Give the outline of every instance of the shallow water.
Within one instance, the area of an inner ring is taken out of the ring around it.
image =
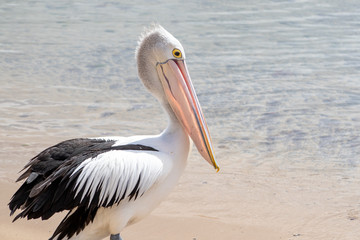
[[[163,118],[157,104],[137,80],[134,52],[138,35],[149,22],[159,22],[181,40],[187,52],[189,69],[207,118],[220,160],[223,154],[245,152],[251,155],[251,163],[256,164],[271,160],[284,167],[301,166],[303,162],[331,166],[344,170],[358,166],[360,153],[360,26],[359,3],[355,1],[334,1],[327,3],[320,1],[266,1],[246,2],[230,1],[224,4],[217,1],[161,2],[147,6],[145,1],[134,1],[130,4],[108,1],[61,2],[35,1],[1,1],[0,6],[0,56],[1,106],[2,110],[0,125],[3,138],[7,130],[22,134],[32,134],[50,130],[60,132],[65,128],[73,128],[74,136],[83,135],[116,134],[127,135],[133,133],[160,131],[165,125]],[[160,114],[152,119],[147,113],[154,111]],[[76,118],[88,119],[85,123]]]
[[[145,90],[137,78],[134,53],[138,36],[144,27],[153,22],[158,22],[179,39],[186,50],[188,67],[211,132],[218,161],[224,173],[237,173],[245,166],[256,169],[264,165],[288,174],[322,174],[326,176],[339,176],[345,183],[345,189],[336,193],[347,197],[353,190],[359,196],[355,183],[359,182],[360,144],[360,1],[317,1],[296,0],[292,1],[202,1],[157,1],[149,6],[145,1],[132,1],[128,3],[113,1],[0,1],[0,143],[2,147],[1,163],[11,164],[11,159],[4,158],[6,151],[21,151],[9,143],[36,146],[36,142],[26,142],[26,139],[65,139],[83,136],[122,135],[159,133],[166,125],[165,117],[155,100]]]

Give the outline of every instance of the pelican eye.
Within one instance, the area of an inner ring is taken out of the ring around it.
[[[182,54],[180,50],[176,48],[174,49],[173,49],[172,53],[175,58],[181,58],[182,56]]]

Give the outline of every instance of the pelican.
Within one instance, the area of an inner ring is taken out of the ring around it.
[[[174,187],[185,168],[192,143],[194,143],[202,157],[218,171],[219,167],[216,162],[208,128],[186,66],[184,49],[180,42],[160,25],[155,25],[145,31],[140,38],[136,53],[138,74],[143,84],[160,103],[168,117],[168,126],[160,135],[121,137],[79,138],[65,141],[46,149],[30,160],[22,171],[24,171],[17,181],[26,179],[10,200],[9,206],[12,216],[16,210],[21,209],[14,219],[22,218],[33,219],[40,218],[45,221],[58,212],[68,210],[67,214],[57,227],[50,239],[76,239],[97,240],[109,236],[111,240],[121,240],[120,233],[125,227],[137,222],[150,213]]]

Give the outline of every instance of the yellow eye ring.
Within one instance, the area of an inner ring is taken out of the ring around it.
[[[181,58],[182,56],[182,54],[180,50],[176,48],[174,49],[173,49],[172,53],[175,58]]]

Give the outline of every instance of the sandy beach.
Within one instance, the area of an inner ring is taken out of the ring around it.
[[[177,196],[170,197],[169,202],[161,205],[155,212],[139,223],[129,227],[122,233],[123,239],[147,239],[151,240],[170,239],[178,240],[183,239],[196,240],[207,239],[283,239],[288,233],[282,233],[282,229],[274,229],[269,226],[264,225],[250,224],[246,221],[240,223],[236,221],[223,221],[216,213],[211,215],[212,209],[211,197],[208,199],[201,197],[201,202],[209,205],[202,212],[193,212],[190,210],[199,208],[202,204],[194,204],[193,197],[179,188],[176,192],[182,196],[179,200]],[[20,164],[10,164],[10,166],[2,166],[2,172],[7,172],[0,180],[0,187],[2,190],[2,194],[0,198],[0,238],[8,240],[35,239],[48,239],[65,214],[61,213],[47,221],[37,220],[29,220],[21,219],[13,223],[12,222],[13,217],[9,217],[9,210],[7,205],[12,195],[21,184],[13,182],[18,175],[17,170],[22,168],[21,163],[26,163],[19,154],[20,152],[16,143],[8,144],[2,142],[2,146],[9,150],[12,154],[1,153],[2,158],[6,157]],[[33,152],[28,145],[23,145],[19,148],[31,150],[28,152]],[[201,180],[203,184],[207,179]],[[175,199],[171,203],[171,197]],[[183,187],[184,182],[179,184]],[[209,174],[213,174],[210,169]],[[207,213],[207,208],[210,214]]]
[[[186,199],[186,192],[178,206],[160,206],[159,210],[152,214],[143,221],[128,228],[123,232],[122,237],[125,239],[147,239],[151,240],[168,239],[180,240],[181,239],[190,239],[188,240],[200,239],[284,239],[281,237],[287,235],[282,233],[280,229],[273,229],[268,226],[264,226],[253,224],[249,224],[245,220],[241,225],[237,222],[224,222],[218,217],[210,215],[193,214],[189,214],[191,208],[197,208],[192,203],[190,199]],[[14,192],[20,185],[13,182],[17,175],[15,170],[9,167],[1,170],[8,172],[8,177],[1,178],[0,183],[0,187],[2,190],[2,195],[0,199],[0,238],[8,240],[33,239],[47,239],[52,233],[65,214],[60,214],[47,221],[35,220],[29,221],[22,219],[12,223],[12,217],[9,216],[9,211],[7,207],[8,202]],[[172,209],[178,214],[165,214],[168,208]],[[19,158],[15,156],[8,156],[14,159]],[[189,212],[182,216],[181,212]],[[211,205],[209,205],[209,212],[211,212]],[[176,203],[168,203],[172,205]]]
[[[360,218],[356,203],[359,196],[346,190],[352,187],[356,188],[357,182],[345,184],[341,178],[330,174],[325,178],[319,174],[310,174],[306,172],[296,175],[288,175],[270,165],[254,168],[244,165],[241,172],[233,173],[228,167],[215,174],[200,158],[197,154],[193,154],[185,174],[176,188],[170,195],[153,213],[140,223],[128,227],[122,234],[124,239],[157,239],[187,239],[191,240],[212,239],[243,239],[248,240],[277,239],[325,239],[356,239],[360,234],[359,224]],[[47,239],[65,214],[59,214],[48,221],[34,220],[29,221],[21,219],[12,224],[7,204],[11,196],[20,184],[13,181],[18,176],[17,172],[26,163],[29,156],[48,143],[47,139],[25,138],[30,144],[23,144],[9,141],[1,143],[3,150],[0,155],[2,159],[12,159],[8,163],[2,166],[3,175],[0,180],[2,192],[0,199],[0,239]],[[60,139],[48,139],[52,142]]]
[[[247,225],[245,222],[244,225],[225,223],[214,217],[200,216],[184,217],[166,216],[154,213],[141,222],[126,229],[122,234],[123,239],[146,239],[151,240],[170,239],[179,240],[187,239],[191,240],[198,239],[260,239],[287,239],[281,237],[287,235],[265,226]],[[0,230],[0,235],[1,239],[11,240],[30,239],[48,239],[52,232],[65,214],[60,214],[49,221],[43,221],[39,220],[31,221],[21,220],[11,224],[11,219],[8,215],[8,209],[1,207]],[[1,182],[1,189],[5,190],[7,198],[16,185],[12,184]],[[1,198],[2,207],[6,203],[5,199]]]

